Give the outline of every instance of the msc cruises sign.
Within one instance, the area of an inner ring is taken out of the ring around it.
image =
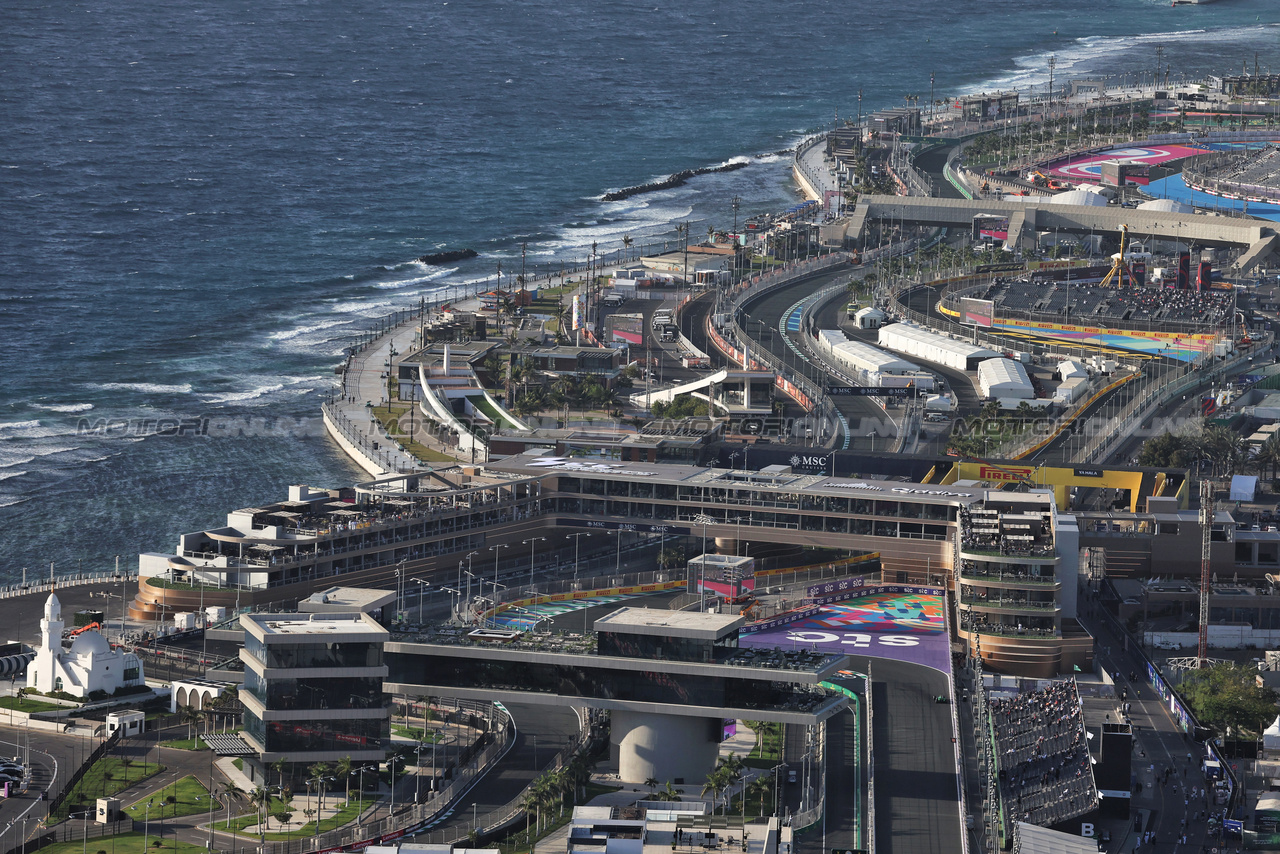
[[[796,454],[791,456],[788,461],[792,467],[799,468],[808,468],[825,469],[832,459],[832,455],[821,456]]]

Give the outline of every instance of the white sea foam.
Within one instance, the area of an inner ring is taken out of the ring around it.
[[[401,289],[427,283],[439,279],[456,272],[458,268],[440,268],[427,275],[410,278],[408,279],[376,283],[376,287],[380,289]]]
[[[193,387],[190,383],[176,384],[124,383],[89,383],[89,387],[102,390],[119,391],[132,391],[151,394],[187,394],[192,392]]]
[[[17,422],[0,422],[0,430],[11,431],[27,431],[40,427],[40,423],[37,419]]]
[[[30,496],[23,496],[0,494],[0,508],[7,507],[29,500]]]
[[[43,404],[35,403],[34,406],[38,408],[53,412],[71,414],[92,410],[95,404],[89,403],[61,404]]]
[[[11,478],[23,476],[28,473],[25,471],[0,471],[0,481],[6,480]]]
[[[279,391],[284,388],[283,382],[270,385],[262,386],[242,392],[233,392],[221,394],[204,395],[202,396],[207,402],[217,404],[225,403],[242,402],[262,397],[273,392]]]
[[[344,319],[336,319],[317,323],[300,326],[291,329],[278,331],[268,336],[271,340],[280,341],[285,341],[343,324],[349,322]]]
[[[1049,80],[1049,57],[1055,57],[1054,80],[1063,81],[1091,73],[1101,58],[1121,56],[1131,49],[1149,50],[1151,45],[1167,45],[1174,42],[1194,42],[1198,44],[1223,43],[1238,43],[1246,34],[1255,33],[1260,36],[1277,26],[1269,24],[1225,28],[1213,30],[1200,28],[1166,32],[1113,36],[1088,36],[1077,39],[1075,43],[1061,49],[1014,57],[1015,68],[958,91],[963,94],[1044,86]]]

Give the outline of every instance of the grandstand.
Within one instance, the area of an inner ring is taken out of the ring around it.
[[[1099,795],[1094,778],[1084,727],[1082,706],[1075,682],[1057,682],[1046,688],[1005,699],[993,697],[990,702],[993,744],[1004,814],[1010,820],[1050,826],[1087,813],[1099,805]]]
[[[1097,268],[1082,268],[1080,278],[1047,280],[1037,277],[999,278],[989,285],[947,295],[946,308],[958,311],[961,296],[993,300],[998,317],[1114,327],[1147,329],[1158,327],[1165,331],[1201,332],[1229,325],[1231,319],[1232,295],[1230,291],[1200,291],[1153,287],[1102,287],[1094,273]]]
[[[1226,198],[1264,203],[1275,203],[1280,200],[1280,147],[1269,143],[1260,150],[1242,152],[1219,152],[1194,158],[1184,166],[1183,177],[1188,186],[1201,191]]]

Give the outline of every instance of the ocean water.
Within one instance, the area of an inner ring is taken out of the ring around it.
[[[0,579],[49,570],[104,569],[141,551],[174,549],[177,533],[222,523],[227,510],[281,497],[289,483],[346,484],[361,476],[324,437],[316,415],[343,346],[375,317],[426,296],[519,270],[542,273],[586,256],[593,241],[610,253],[626,233],[642,245],[674,240],[673,222],[688,219],[695,235],[733,224],[732,198],[740,199],[739,217],[788,205],[795,197],[783,151],[804,134],[913,95],[943,98],[967,92],[1046,85],[1053,54],[1056,78],[1153,76],[1160,48],[1175,77],[1280,65],[1280,7],[1271,0],[1225,0],[1209,6],[1171,8],[1166,0],[1042,0],[980,5],[933,0],[662,2],[563,0],[338,3],[326,0],[283,2],[14,2],[0,5]],[[749,167],[615,203],[600,202],[603,191],[738,158]],[[474,247],[483,257],[443,269],[413,261],[426,252]],[[212,436],[191,429],[204,418],[223,426]]]

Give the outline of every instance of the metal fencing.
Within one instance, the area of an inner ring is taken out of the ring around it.
[[[0,599],[7,599],[25,595],[48,592],[53,592],[55,588],[99,584],[119,584],[131,579],[136,580],[137,570],[123,570],[117,573],[113,571],[93,572],[79,572],[56,576],[54,581],[45,580],[6,585],[0,588]]]

